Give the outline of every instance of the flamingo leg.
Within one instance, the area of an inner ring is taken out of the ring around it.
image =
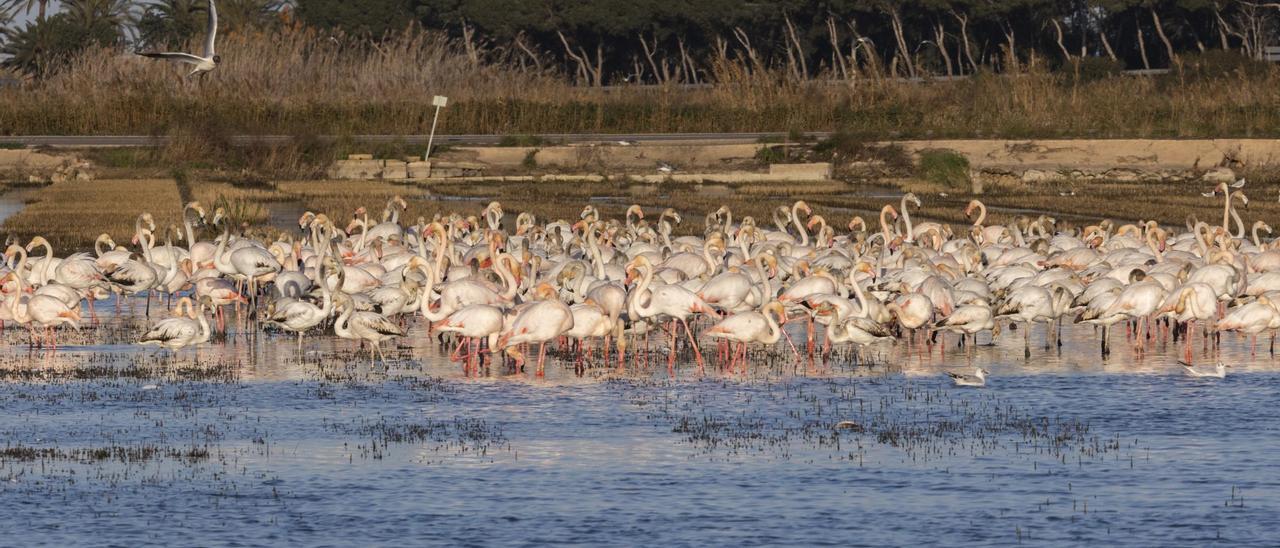
[[[1185,351],[1184,358],[1187,363],[1192,363],[1192,338],[1194,319],[1187,321],[1186,329],[1183,340]]]
[[[669,371],[674,369],[674,365],[677,349],[677,345],[678,341],[677,336],[677,324],[675,319],[671,319],[671,341],[669,350],[668,365]]]
[[[690,343],[694,351],[696,360],[700,369],[704,367],[704,362],[699,347],[693,334],[686,321],[682,319],[680,321],[684,327]]]
[[[544,366],[546,354],[546,342],[542,342],[540,345],[538,363],[537,362],[536,375],[539,377],[544,377],[545,373]]]
[[[1027,322],[1024,327],[1024,358],[1030,358],[1029,337],[1029,331],[1031,326],[1031,322]]]

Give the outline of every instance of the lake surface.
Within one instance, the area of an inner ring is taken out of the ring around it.
[[[1154,341],[1140,360],[1116,328],[1111,359],[1101,360],[1093,328],[1068,328],[1062,349],[1043,350],[1043,331],[1031,332],[1032,356],[1024,359],[1022,333],[1009,331],[968,358],[952,337],[925,355],[903,343],[868,351],[862,366],[845,349],[825,364],[797,364],[786,348],[755,356],[747,373],[681,363],[670,373],[656,338],[648,367],[595,365],[575,376],[572,359],[549,363],[545,380],[495,369],[482,378],[467,377],[419,322],[384,364],[371,365],[351,344],[325,336],[308,337],[301,359],[291,336],[240,336],[172,356],[130,346],[144,322],[118,319],[62,337],[58,352],[28,351],[24,334],[8,329],[0,361],[0,437],[0,521],[14,544],[215,545],[479,545],[483,544],[732,545],[958,545],[1277,545],[1280,537],[1280,444],[1274,416],[1280,407],[1280,373],[1264,342],[1253,359],[1245,341],[1224,335],[1221,357],[1203,357],[1196,337],[1197,362],[1234,365],[1224,380],[1183,377],[1172,341]],[[972,363],[992,370],[987,389],[956,389],[942,373]],[[714,363],[714,343],[702,345]],[[803,350],[801,329],[791,333]]]

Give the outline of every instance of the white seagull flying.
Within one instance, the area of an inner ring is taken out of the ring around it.
[[[218,25],[217,12],[214,0],[209,0],[207,31],[203,56],[199,56],[188,53],[176,52],[135,52],[139,55],[152,58],[161,59],[177,63],[189,64],[195,66],[187,77],[210,72],[215,69],[221,61],[221,57],[215,53],[215,44]]]

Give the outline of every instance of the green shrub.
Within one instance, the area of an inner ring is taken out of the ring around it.
[[[539,136],[533,135],[505,135],[498,141],[498,146],[503,147],[537,147],[545,144],[545,140]]]
[[[92,149],[87,152],[88,158],[95,164],[110,168],[141,168],[158,166],[154,149],[137,147],[106,147]]]
[[[960,189],[968,186],[970,182],[969,174],[970,164],[966,157],[953,150],[945,149],[927,149],[920,152],[917,170],[917,176],[927,181],[950,188]]]
[[[535,169],[538,165],[536,156],[540,149],[534,149],[527,152],[524,158],[521,163],[522,167],[529,169]]]
[[[788,156],[784,146],[767,146],[759,148],[753,158],[760,162],[767,164],[784,163],[788,161]]]

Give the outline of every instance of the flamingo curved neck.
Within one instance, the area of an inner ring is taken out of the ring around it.
[[[904,195],[901,200],[901,214],[905,227],[905,242],[914,242],[913,225],[909,215],[908,200],[908,196]]]
[[[798,215],[799,209],[799,202],[792,207],[790,212],[791,222],[798,232],[800,237],[800,246],[808,246],[810,241],[808,233],[804,226],[800,221]]]
[[[651,301],[647,307],[642,301],[642,296],[648,293],[653,275],[653,268],[649,265],[641,265],[642,272],[641,279],[631,296],[632,302],[632,308],[642,317],[653,317],[657,312]]]
[[[975,200],[974,203],[979,212],[977,219],[974,221],[973,226],[983,227],[987,214],[987,210],[985,204],[979,201]]]

